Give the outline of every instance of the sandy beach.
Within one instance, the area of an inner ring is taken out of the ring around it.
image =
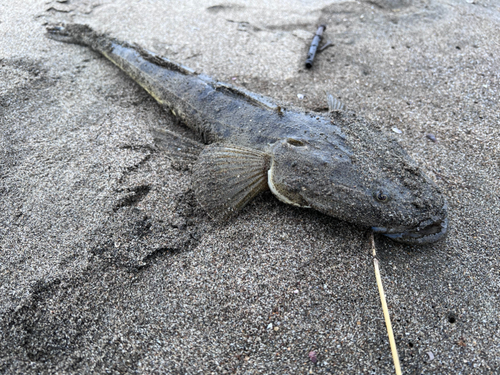
[[[46,25],[61,22],[86,23],[96,30],[139,45],[210,76],[290,104],[312,110],[326,107],[325,91],[332,93],[360,115],[382,125],[383,130],[399,142],[441,189],[448,200],[450,227],[447,239],[427,246],[410,246],[375,236],[382,276],[403,374],[499,374],[500,362],[500,5],[494,0],[427,1],[423,0],[317,1],[166,1],[88,0],[0,2],[0,373],[5,374],[255,374],[391,374],[394,369],[365,229],[309,210],[282,204],[269,192],[260,195],[229,223],[214,223],[193,197],[190,171],[177,168],[154,143],[150,128],[160,126],[189,136],[189,132],[133,81],[102,56],[82,46],[61,43],[44,37]],[[304,67],[308,47],[319,24],[327,24],[324,41],[333,44],[319,53],[311,70]]]

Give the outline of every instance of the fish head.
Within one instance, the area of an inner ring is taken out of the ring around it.
[[[448,227],[446,201],[437,186],[428,178],[395,140],[386,136],[377,128],[361,120],[354,124],[348,119],[344,119],[347,124],[341,124],[342,133],[318,136],[291,137],[276,142],[271,149],[271,164],[268,174],[268,183],[272,192],[283,202],[297,206],[312,208],[325,214],[356,224],[367,227],[397,241],[412,244],[422,244],[436,242],[445,236]]]

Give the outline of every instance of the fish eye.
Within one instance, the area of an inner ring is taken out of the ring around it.
[[[291,138],[288,138],[287,141],[287,143],[293,146],[300,147],[301,147],[305,145],[302,141]]]
[[[381,190],[378,190],[374,192],[374,196],[377,201],[384,203],[388,202],[390,198],[390,196],[388,193]]]

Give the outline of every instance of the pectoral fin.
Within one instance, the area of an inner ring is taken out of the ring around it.
[[[203,144],[180,135],[167,129],[162,128],[152,127],[151,132],[154,138],[155,144],[157,147],[164,151],[169,158],[176,166],[180,166],[183,169],[187,168],[195,163],[199,155],[203,149]]]
[[[269,157],[266,153],[253,149],[234,145],[214,144],[206,147],[202,152],[193,168],[193,190],[199,203],[213,219],[220,221],[225,220],[238,211],[259,193],[268,189],[267,180],[267,171],[269,167]]]

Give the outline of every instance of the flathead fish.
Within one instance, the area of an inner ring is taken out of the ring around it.
[[[151,52],[96,32],[83,24],[48,26],[48,36],[57,40],[85,45],[102,54],[137,82],[162,106],[173,112],[183,123],[201,137],[205,146],[199,148],[193,142],[165,130],[162,137],[164,142],[176,142],[179,154],[194,154],[196,160],[193,166],[193,189],[200,204],[213,219],[224,220],[237,212],[259,193],[268,189],[281,201],[295,206],[314,209],[326,214],[373,230],[397,241],[414,244],[431,243],[443,238],[447,230],[447,203],[439,189],[424,173],[395,140],[385,135],[377,124],[371,123],[350,111],[340,111],[342,104],[329,95],[328,101],[331,112],[324,114],[280,106],[271,99],[228,84],[224,84]]]

